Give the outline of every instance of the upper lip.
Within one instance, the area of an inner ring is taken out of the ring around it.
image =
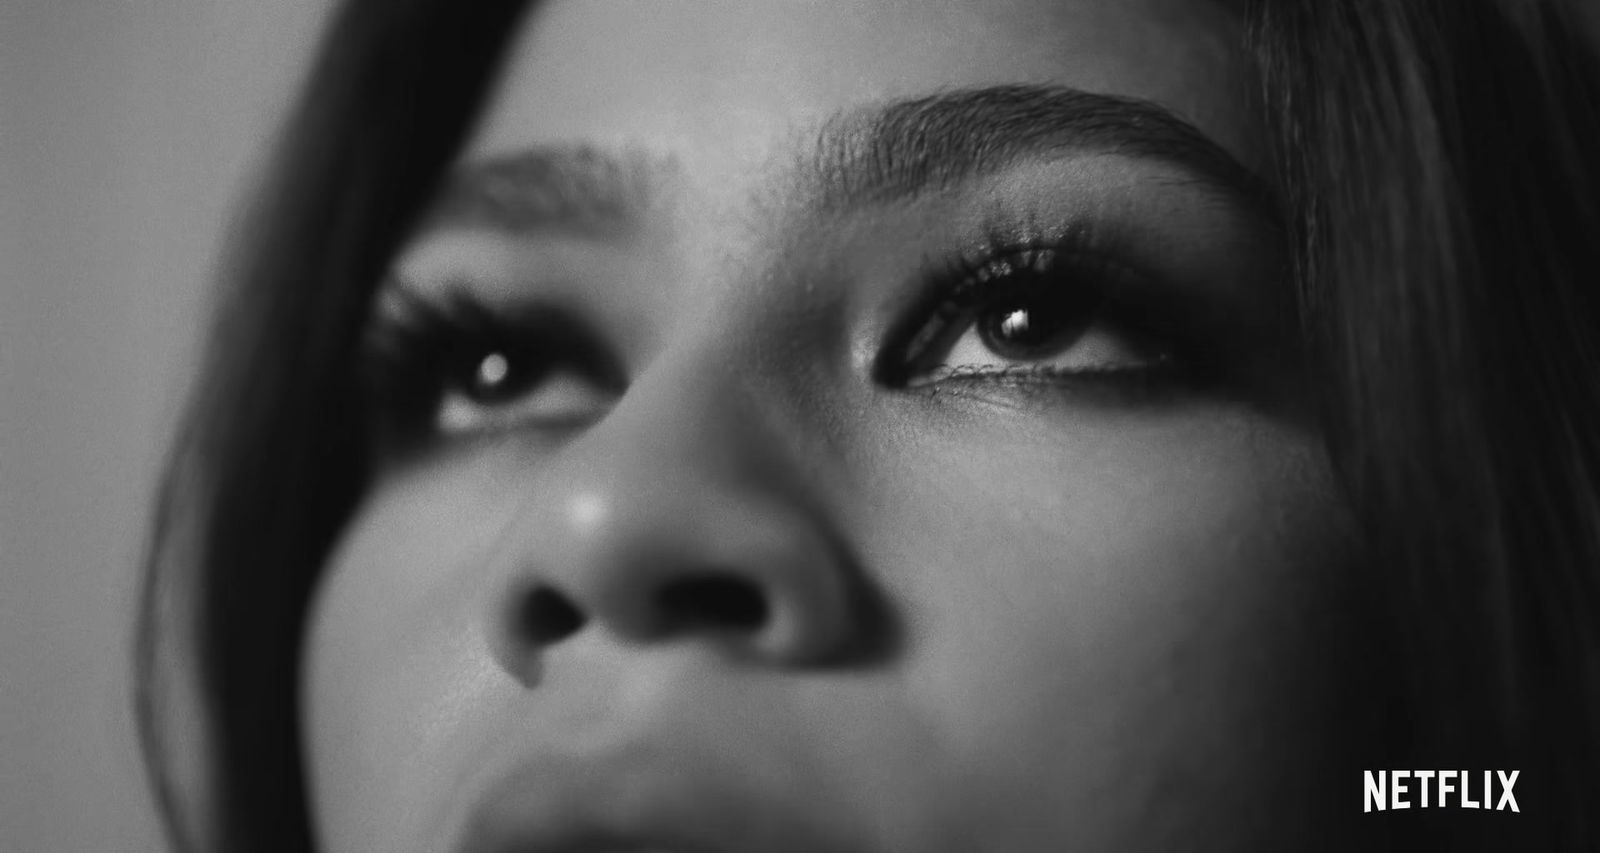
[[[771,788],[785,777],[770,766],[742,772],[704,755],[673,754],[674,750],[633,749],[602,756],[580,756],[551,751],[523,759],[497,778],[472,806],[456,847],[461,853],[598,853],[602,851],[668,851],[672,853],[738,853],[758,850],[773,853],[848,853],[833,833],[836,825],[808,812],[803,790],[781,798]]]

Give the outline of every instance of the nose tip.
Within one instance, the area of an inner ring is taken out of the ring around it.
[[[653,643],[686,642],[775,666],[834,665],[888,649],[889,612],[857,565],[832,500],[841,479],[808,455],[802,408],[779,387],[726,369],[733,358],[721,337],[684,344],[661,355],[630,385],[606,416],[563,445],[530,475],[495,562],[495,643],[502,666],[516,673],[538,673],[541,659],[585,636],[635,647]]]
[[[836,536],[796,498],[748,481],[718,481],[679,455],[669,467],[688,468],[670,476],[603,453],[578,470],[573,466],[558,476],[567,487],[544,490],[520,519],[512,570],[499,597],[495,647],[502,666],[520,677],[539,670],[539,658],[589,631],[624,644],[698,642],[749,659],[790,666],[816,665],[837,659],[862,646],[858,636],[870,632],[865,590]]]

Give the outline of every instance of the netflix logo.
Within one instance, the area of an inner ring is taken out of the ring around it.
[[[1446,808],[1487,809],[1504,810],[1520,812],[1513,790],[1521,771],[1483,771],[1479,774],[1468,771],[1444,770],[1392,770],[1388,771],[1364,771],[1364,812],[1417,808]]]

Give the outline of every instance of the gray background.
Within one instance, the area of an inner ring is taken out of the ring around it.
[[[132,610],[153,484],[178,405],[194,373],[196,340],[208,307],[206,285],[220,242],[304,67],[328,0],[0,0],[0,851],[152,851],[163,847],[133,739],[128,660]]]

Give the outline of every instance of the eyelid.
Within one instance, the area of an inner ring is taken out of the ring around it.
[[[518,305],[488,305],[474,293],[471,282],[424,294],[395,281],[381,289],[363,336],[360,364],[362,383],[369,397],[368,404],[384,425],[408,433],[438,433],[439,425],[432,422],[450,394],[462,391],[457,385],[463,372],[478,366],[464,363],[494,350],[537,365],[554,376],[580,379],[602,394],[617,394],[626,385],[626,376],[614,352],[580,315],[559,306],[533,301]],[[529,393],[538,394],[542,384],[536,383]],[[485,408],[499,408],[501,404],[485,404]],[[503,404],[515,409],[517,400]]]
[[[389,310],[375,310],[367,331],[381,333],[385,327],[403,329],[406,325],[443,324],[455,332],[485,340],[496,340],[513,349],[535,348],[554,353],[582,368],[581,372],[605,386],[616,387],[626,383],[625,371],[614,351],[590,319],[567,304],[540,299],[490,301],[478,295],[478,285],[464,278],[447,285],[436,294],[420,292],[400,283],[387,287],[381,295]]]
[[[1056,269],[1095,270],[1098,277],[1107,280],[1095,283],[1111,303],[1118,306],[1134,289],[1126,286],[1149,275],[1128,260],[1121,241],[1111,232],[1081,222],[1048,230],[1029,221],[1020,227],[999,225],[986,229],[982,238],[943,262],[925,262],[924,285],[908,311],[890,329],[873,367],[874,380],[891,388],[905,387],[930,351],[940,348],[940,338],[949,336],[951,328],[962,334],[961,318],[1007,284],[1004,279],[1021,267],[1037,268],[1043,262]]]
[[[436,409],[433,428],[446,437],[511,431],[531,423],[537,423],[543,430],[572,428],[590,423],[604,410],[607,392],[573,372],[552,366],[536,383],[503,401],[497,402],[478,402],[459,389],[445,390]]]

